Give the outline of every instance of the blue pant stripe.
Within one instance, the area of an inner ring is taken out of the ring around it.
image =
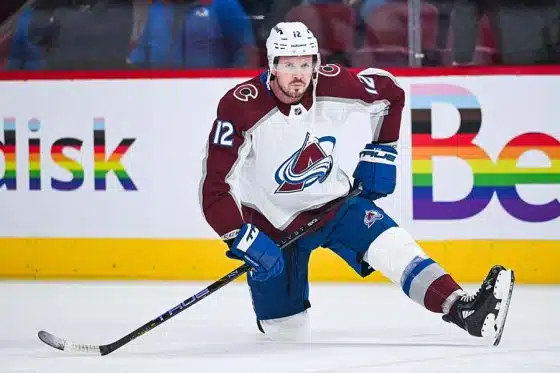
[[[403,290],[408,297],[410,295],[409,294],[412,282],[417,275],[424,269],[428,266],[434,263],[435,263],[431,258],[427,258],[417,264],[407,277],[402,286]]]

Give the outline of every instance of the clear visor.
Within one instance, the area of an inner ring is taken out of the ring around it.
[[[317,66],[317,58],[315,55],[310,58],[300,58],[281,59],[277,56],[274,60],[274,66],[277,71],[282,73],[299,74],[310,74],[314,71]]]

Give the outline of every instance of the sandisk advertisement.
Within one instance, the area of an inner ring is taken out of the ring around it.
[[[0,198],[4,212],[0,226],[0,235],[6,237],[217,238],[202,216],[199,204],[199,185],[205,148],[220,96],[245,78],[204,79],[73,81],[1,81],[2,103],[0,110]],[[398,181],[396,193],[379,201],[380,205],[419,240],[488,239],[560,239],[560,105],[556,104],[560,93],[560,76],[494,76],[396,77],[407,94],[399,144]],[[335,141],[344,169],[351,176],[365,139],[372,138],[366,114],[349,117],[348,131]]]

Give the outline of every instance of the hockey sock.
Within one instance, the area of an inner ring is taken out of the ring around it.
[[[414,301],[432,312],[441,313],[448,313],[455,300],[465,293],[461,288],[443,268],[426,254],[423,250],[415,241],[410,234],[400,227],[392,227],[381,234],[371,244],[364,257],[365,261],[373,268],[381,272],[395,284],[400,285],[406,295]]]
[[[448,313],[451,307],[460,296],[464,294],[463,290],[445,270],[438,264],[430,258],[424,258],[416,256],[405,269],[401,278],[401,285],[404,292],[408,296],[414,301],[429,310],[436,313]]]

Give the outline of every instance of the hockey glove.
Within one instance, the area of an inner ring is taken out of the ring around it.
[[[258,228],[251,224],[244,224],[238,235],[231,245],[229,251],[226,252],[226,257],[242,260],[255,269],[250,274],[253,279],[257,281],[264,281],[277,276],[282,272],[284,265],[283,257],[280,249],[273,240],[272,240],[264,233],[259,231]]]
[[[377,144],[371,143],[366,145],[365,149],[359,153],[359,162],[353,174],[354,179],[354,187],[357,187],[361,182],[363,190],[360,196],[373,200],[381,198],[393,193],[396,185],[396,169],[395,162],[397,155],[397,151],[395,147],[384,144]]]

